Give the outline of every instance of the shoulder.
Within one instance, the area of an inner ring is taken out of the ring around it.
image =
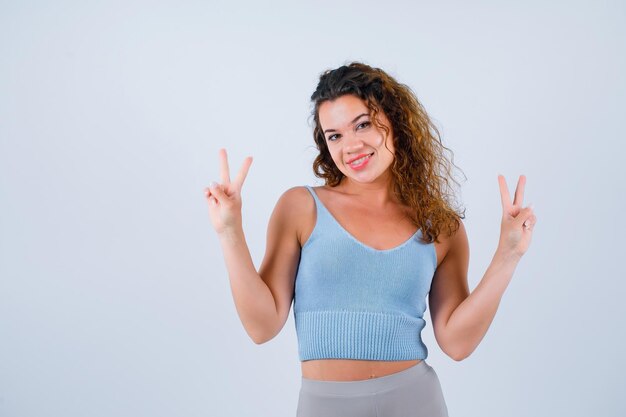
[[[291,208],[291,211],[299,211],[296,209],[305,209],[315,203],[312,196],[305,186],[296,186],[286,190],[280,197],[278,201],[277,206],[279,204]]]
[[[308,235],[314,226],[315,218],[315,202],[313,197],[309,191],[305,186],[296,186],[286,190],[279,198],[274,212],[282,219],[282,223],[288,225],[290,229],[296,233],[299,242],[303,243],[303,235]]]
[[[439,238],[444,255],[442,259],[442,263],[447,258],[463,258],[469,254],[469,246],[466,228],[462,219],[459,218],[459,227],[450,235],[444,232],[440,234]]]

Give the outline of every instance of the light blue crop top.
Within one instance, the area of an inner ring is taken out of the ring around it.
[[[401,245],[388,250],[378,250],[361,243],[342,227],[321,202],[311,186],[306,186],[315,201],[317,216],[315,227],[302,249],[295,282],[294,315],[300,360],[340,358],[345,359],[378,360],[401,360],[424,359],[428,356],[428,350],[421,338],[421,331],[426,325],[423,315],[426,309],[426,296],[429,292],[437,261],[434,243],[427,244],[420,241],[421,229]]]

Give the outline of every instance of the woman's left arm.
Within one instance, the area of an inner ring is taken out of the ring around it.
[[[485,335],[495,315],[501,299],[511,279],[516,266],[530,244],[533,227],[537,220],[531,207],[522,208],[522,203],[526,176],[520,176],[515,194],[515,201],[511,202],[505,179],[498,175],[503,209],[500,240],[495,254],[481,281],[470,294],[468,289],[467,276],[469,260],[469,246],[465,229],[461,221],[460,227],[450,241],[450,247],[435,273],[429,296],[430,311],[436,340],[446,354],[457,361],[463,360],[473,352]]]

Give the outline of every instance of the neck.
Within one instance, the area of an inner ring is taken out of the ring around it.
[[[392,184],[390,178],[380,178],[373,182],[369,183],[364,183],[358,182],[348,177],[344,177],[337,187],[339,189],[344,193],[352,196],[370,207],[374,207],[383,208],[390,204],[395,204],[399,201],[394,194]]]

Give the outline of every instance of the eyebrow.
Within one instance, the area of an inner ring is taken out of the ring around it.
[[[363,116],[369,116],[369,114],[367,113],[362,113],[353,119],[350,123],[350,124],[354,124],[357,120]],[[325,132],[323,133],[334,132],[337,130],[333,129],[327,129],[323,131]]]

